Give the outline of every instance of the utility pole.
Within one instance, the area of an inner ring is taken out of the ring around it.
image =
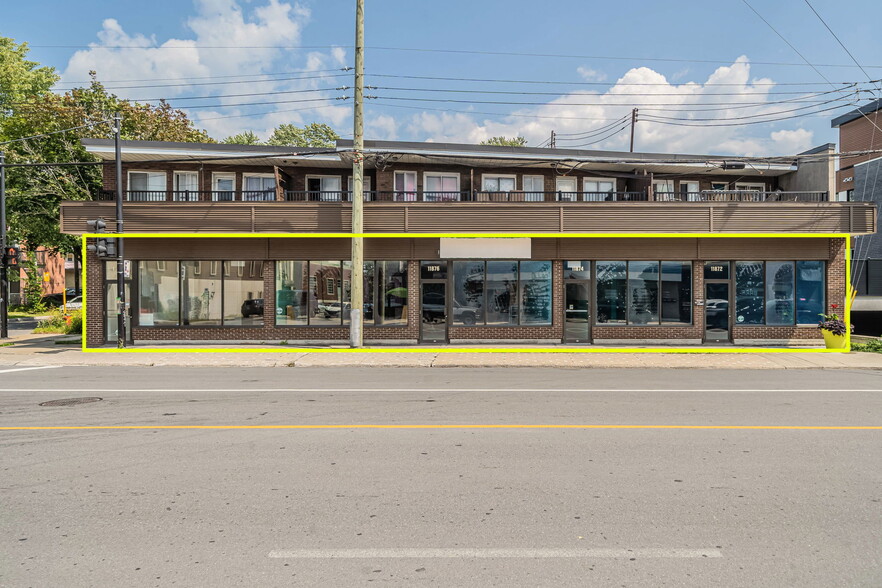
[[[6,199],[5,186],[5,154],[0,150],[0,251],[2,251],[2,258],[0,258],[0,338],[8,338],[8,305],[9,287],[7,271],[6,249],[7,241]]]
[[[118,349],[126,348],[126,325],[125,320],[127,312],[126,306],[125,285],[124,239],[121,237],[116,238],[117,244],[117,336]],[[123,220],[123,203],[122,170],[120,135],[121,131],[121,115],[117,112],[114,116],[114,135],[116,182],[116,227],[115,232],[120,234],[124,233]]]
[[[555,148],[556,146],[556,134],[554,130],[551,130],[551,134],[550,139],[549,148]]]
[[[351,230],[353,234],[351,242],[351,259],[350,344],[352,348],[363,348],[363,268],[364,264],[363,253],[363,214],[364,201],[363,190],[364,158],[363,116],[364,66],[364,0],[356,0],[356,21],[354,95],[353,187],[351,196],[352,200]]]
[[[634,152],[634,141],[635,125],[637,121],[637,115],[638,111],[637,107],[632,109],[631,118],[630,141],[630,152]]]

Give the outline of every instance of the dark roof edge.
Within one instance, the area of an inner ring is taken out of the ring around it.
[[[293,151],[306,153],[319,152],[328,152],[327,148],[259,145],[242,145],[236,144],[214,143],[171,142],[163,141],[145,141],[125,140],[121,142],[122,147],[141,148],[170,148],[208,152],[248,152],[274,154],[287,154]],[[81,139],[81,144],[87,147],[92,146],[98,147],[107,146],[113,146],[114,142],[112,139]]]
[[[822,145],[814,147],[806,151],[797,154],[798,156],[805,155],[811,155],[825,152],[833,150],[835,151],[836,145],[835,143],[827,143]]]
[[[882,109],[882,97],[847,113],[832,119],[831,124],[831,128],[836,128],[842,125],[862,117],[865,114],[871,113],[876,111]]]

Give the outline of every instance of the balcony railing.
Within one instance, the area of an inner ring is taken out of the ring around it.
[[[823,191],[751,191],[747,190],[686,192],[655,192],[651,197],[644,191],[608,192],[537,192],[515,191],[496,192],[488,191],[364,191],[364,202],[442,203],[447,202],[509,203],[570,202],[574,203],[631,202],[778,202],[803,203],[824,202],[828,200],[828,193]],[[275,190],[257,191],[152,191],[135,190],[125,192],[125,201],[133,202],[272,202],[277,200]],[[284,191],[284,202],[323,202],[332,203],[351,202],[351,191]],[[98,195],[98,201],[115,201],[115,190],[101,190]]]
[[[656,192],[653,199],[658,202],[823,202],[828,200],[828,193],[824,191],[776,191],[772,192],[743,190],[725,191],[712,190],[697,192]]]

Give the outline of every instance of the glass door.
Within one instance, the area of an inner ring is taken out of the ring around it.
[[[428,343],[447,343],[447,319],[446,282],[422,282],[421,287],[421,318],[420,341]]]
[[[564,319],[564,343],[585,343],[590,342],[590,282],[565,282]]]
[[[710,282],[705,284],[705,342],[730,342],[730,313],[729,309],[730,295],[730,282]]]

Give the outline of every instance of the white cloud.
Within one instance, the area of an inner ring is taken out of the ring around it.
[[[277,47],[294,47],[300,43],[303,29],[310,21],[310,11],[299,3],[270,0],[258,5],[247,0],[194,0],[195,13],[186,22],[191,38],[161,40],[138,33],[128,33],[116,19],[106,19],[97,35],[98,41],[85,50],[77,51],[70,59],[59,84],[83,83],[91,70],[98,71],[98,80],[111,80],[112,91],[124,98],[139,99],[160,97],[205,96],[203,103],[218,103],[230,106],[212,111],[197,108],[187,112],[192,120],[217,140],[250,128],[265,138],[280,123],[326,122],[339,128],[349,117],[349,108],[333,105],[313,110],[303,110],[313,104],[292,102],[265,106],[231,106],[245,102],[263,102],[337,97],[333,87],[343,85],[334,79],[264,80],[255,76],[253,82],[195,86],[170,85],[224,80],[223,76],[244,76],[289,70],[313,72],[345,65],[346,51],[338,46],[328,53],[310,52],[304,61],[295,57],[297,53]],[[124,90],[118,80],[161,79],[155,83],[166,87]],[[269,96],[217,97],[228,94],[283,92],[324,89],[328,91],[288,93]],[[181,107],[198,101],[172,101],[172,106]],[[229,118],[235,115],[265,112],[260,116]],[[194,80],[214,75],[215,80]],[[287,77],[306,77],[298,72]]]
[[[577,73],[586,81],[605,81],[607,78],[606,74],[593,69],[582,66],[578,66],[577,69]]]
[[[405,127],[411,137],[433,140],[472,143],[497,135],[526,137],[530,145],[542,144],[555,129],[558,147],[582,147],[590,149],[627,150],[629,140],[628,125],[630,110],[636,106],[639,112],[635,135],[635,150],[645,152],[714,153],[746,155],[788,154],[807,149],[813,137],[811,132],[800,128],[769,131],[766,125],[718,126],[702,126],[701,118],[726,118],[774,113],[794,106],[768,104],[774,83],[767,78],[751,80],[749,59],[742,55],[730,66],[717,68],[704,83],[671,84],[662,74],[647,67],[630,69],[605,92],[578,91],[556,98],[547,104],[513,111],[514,116],[491,119],[472,114],[446,112],[441,114],[425,112],[411,117]],[[662,124],[652,121],[649,117],[670,117],[662,120],[676,124]],[[608,131],[590,134],[608,125]]]
[[[398,137],[398,123],[395,118],[389,115],[381,114],[369,119],[365,123],[366,135],[375,140],[396,140]]]

